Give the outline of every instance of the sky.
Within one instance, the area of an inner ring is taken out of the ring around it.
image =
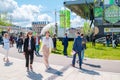
[[[66,0],[0,0],[0,13],[6,13],[7,11],[8,16],[11,20],[13,24],[24,27],[31,27],[31,23],[34,21],[44,21],[55,22],[55,9],[57,12],[57,21],[59,24],[59,10],[64,9],[64,7],[63,2]],[[85,20],[78,16],[74,13],[71,13],[71,27],[77,27],[82,26]]]

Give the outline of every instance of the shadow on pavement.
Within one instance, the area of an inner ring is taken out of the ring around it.
[[[86,74],[95,75],[100,75],[100,73],[93,70],[90,70],[84,69],[83,68],[79,71]]]
[[[38,57],[43,57],[43,55],[35,55]]]
[[[4,66],[9,66],[13,65],[13,62],[6,62],[5,61]]]
[[[33,71],[29,71],[27,77],[31,79],[29,80],[42,80],[43,76],[40,74],[38,74]]]
[[[99,65],[92,64],[86,63],[82,63],[91,67],[100,68],[102,67]]]
[[[62,76],[62,72],[52,68],[50,68],[50,69],[46,71],[46,72],[54,74],[60,76]]]

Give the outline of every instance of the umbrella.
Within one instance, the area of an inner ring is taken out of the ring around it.
[[[55,28],[55,23],[49,23],[51,24],[47,24],[47,25],[42,28],[44,29],[42,29],[40,34],[43,35],[44,35],[47,30],[48,32],[51,28]]]

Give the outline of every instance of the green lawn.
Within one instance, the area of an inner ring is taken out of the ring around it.
[[[115,60],[120,60],[120,47],[115,48],[103,46],[102,44],[96,44],[95,48],[94,46],[93,48],[91,43],[87,43],[87,49],[85,51],[85,57],[92,58],[104,59]],[[63,49],[62,42],[61,41],[57,41],[57,50],[55,51],[53,51],[53,53],[58,54],[63,54]],[[68,51],[68,55],[71,56],[72,47],[73,45],[73,41],[71,41],[69,42]]]

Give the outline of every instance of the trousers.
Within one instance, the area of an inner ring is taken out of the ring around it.
[[[25,55],[26,63],[26,67],[29,67],[29,58],[30,60],[30,64],[33,64],[34,55],[33,51],[27,51]]]
[[[81,52],[82,51],[78,52],[77,53],[73,55],[72,65],[75,65],[76,58],[76,54],[78,54],[79,61],[79,65],[81,68],[82,64],[82,61]]]

